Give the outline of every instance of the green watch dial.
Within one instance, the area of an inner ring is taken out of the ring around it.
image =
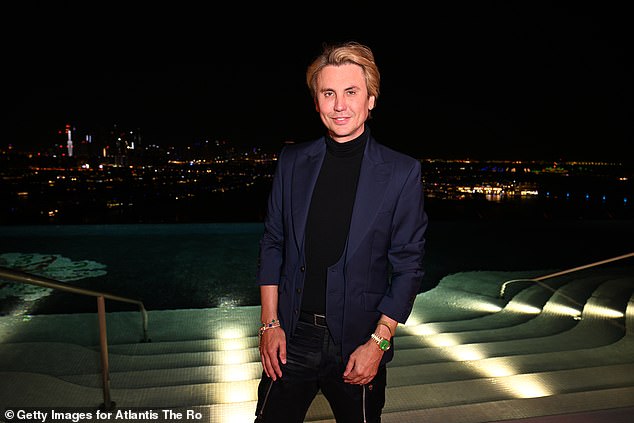
[[[379,346],[381,350],[386,351],[390,348],[391,345],[389,341],[385,339],[383,339],[379,342]]]

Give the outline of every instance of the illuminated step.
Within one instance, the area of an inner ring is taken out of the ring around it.
[[[470,331],[481,329],[489,330],[494,328],[514,326],[519,323],[527,322],[543,312],[553,312],[557,314],[578,314],[582,306],[555,309],[546,305],[554,299],[561,298],[575,299],[577,303],[582,305],[596,287],[605,281],[605,276],[596,275],[563,281],[557,281],[558,289],[544,283],[540,284],[533,282],[517,293],[502,308],[495,302],[488,300],[481,300],[480,308],[489,310],[489,314],[474,318],[451,321],[430,322],[426,324],[425,308],[422,297],[418,298],[412,314],[406,325],[400,325],[397,329],[397,333],[426,335],[438,333]],[[472,299],[465,303],[474,303]]]
[[[54,375],[70,375],[95,373],[101,367],[100,360],[100,353],[93,349],[71,344],[41,342],[33,343],[0,344],[0,370],[13,371],[38,372]],[[157,354],[149,355],[131,355],[109,354],[109,366],[111,372],[134,370],[143,370],[208,366],[235,365],[253,363],[260,363],[258,347],[238,350]],[[48,360],[40,360],[44,356]]]
[[[454,405],[430,408],[412,409],[401,411],[394,407],[390,407],[382,413],[382,423],[422,422],[429,423],[476,423],[522,421],[538,422],[530,418],[544,417],[544,422],[566,421],[603,422],[630,422],[628,416],[634,415],[634,387],[619,387],[569,393],[536,398],[514,399]],[[335,423],[334,418],[316,419],[310,417],[305,423]],[[399,400],[388,393],[388,403]],[[588,413],[589,417],[579,416],[583,413]],[[229,420],[216,420],[221,423]],[[247,419],[235,421],[250,421]]]
[[[579,325],[584,326],[593,320],[613,320],[615,328],[607,328],[607,333],[613,333],[616,328],[616,337],[625,330],[623,322],[627,300],[634,290],[634,280],[621,278],[601,283],[592,293],[580,289],[570,284],[559,289],[544,306],[542,310],[535,310],[532,318],[508,327],[500,327],[480,330],[480,324],[476,325],[477,330],[469,330],[469,321],[462,322],[462,331],[439,333],[434,333],[434,329],[427,325],[406,325],[398,334],[409,334],[409,336],[399,336],[393,344],[401,351],[409,348],[444,347],[490,342],[508,341],[518,339],[540,338],[546,336],[555,335],[572,329]]]
[[[594,393],[603,389],[616,390],[626,393],[634,393],[634,362],[632,364],[529,374],[514,376],[441,383],[435,383],[388,388],[386,394],[385,414],[412,411],[412,415],[418,415],[414,410],[439,410],[437,415],[444,415],[440,411],[447,408],[461,407],[467,410],[477,404],[488,407],[492,418],[498,419],[495,404],[504,401],[513,401],[517,404],[545,401],[549,398],[561,398],[562,395],[580,393],[588,402],[587,406],[593,403],[599,409],[606,406],[591,399]],[[332,417],[324,397],[320,395],[311,407],[305,422],[329,421]],[[634,406],[634,396],[627,398],[621,398],[617,406]],[[439,423],[447,423],[452,420],[433,420]],[[433,421],[420,419],[404,421]],[[478,422],[485,422],[493,420],[472,420]],[[445,418],[450,413],[445,410]],[[574,405],[579,409],[579,404]]]

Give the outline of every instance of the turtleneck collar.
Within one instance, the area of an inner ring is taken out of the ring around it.
[[[326,142],[327,152],[336,157],[350,157],[363,152],[370,133],[369,127],[365,124],[364,132],[355,139],[342,143],[336,142],[329,136],[325,136]]]

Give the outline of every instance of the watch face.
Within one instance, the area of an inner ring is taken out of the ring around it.
[[[381,350],[386,351],[390,348],[390,342],[387,340],[384,339],[380,341],[379,346]]]

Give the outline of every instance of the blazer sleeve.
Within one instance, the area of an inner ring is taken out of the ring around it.
[[[415,159],[406,176],[394,210],[390,244],[388,251],[388,257],[391,267],[391,281],[387,292],[379,304],[378,311],[404,324],[410,314],[416,297],[422,284],[423,272],[423,261],[425,241],[425,233],[428,221],[427,215],[424,209],[424,198],[420,163]]]
[[[259,252],[257,266],[256,279],[257,285],[278,285],[280,280],[280,275],[283,261],[284,251],[284,235],[283,186],[283,165],[285,154],[285,149],[282,149],[278,158],[272,185],[267,204],[267,212],[264,223],[264,231],[259,244]]]

